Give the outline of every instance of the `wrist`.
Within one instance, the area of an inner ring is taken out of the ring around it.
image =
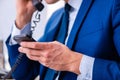
[[[16,21],[15,22],[16,26],[18,29],[22,29],[27,23],[31,22],[31,17],[24,15],[17,15],[16,17]]]
[[[74,59],[73,57],[74,62],[70,65],[72,66],[69,66],[69,71],[74,73],[78,75],[80,74],[80,70],[79,69],[81,61],[83,55],[79,53],[75,52],[74,53]]]

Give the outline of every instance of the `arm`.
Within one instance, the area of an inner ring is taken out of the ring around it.
[[[33,14],[35,10],[35,9],[32,4],[31,0],[17,0],[16,3],[16,25],[18,29],[22,29],[24,26],[25,25],[29,22],[30,22]]]
[[[9,57],[9,61],[11,66],[13,66],[16,60],[16,59],[20,53],[19,54],[18,49],[19,45],[14,42],[13,37],[13,36],[18,34],[25,33],[26,35],[26,31],[23,30],[27,30],[25,29],[29,30],[27,34],[30,34],[29,33],[30,29],[27,28],[30,28],[30,23],[29,23],[31,20],[32,15],[34,11],[34,9],[32,5],[31,1],[23,0],[17,0],[16,5],[17,3],[17,9],[16,22],[14,26],[12,34],[8,39],[6,42],[6,44],[8,49],[9,55],[8,53]],[[40,63],[29,60],[25,55],[22,60],[22,61],[13,74],[13,78],[17,79],[18,80],[25,79],[23,80],[28,80],[33,79],[38,75],[39,71],[38,68],[39,70],[39,64]],[[12,44],[9,43],[13,42],[12,43]],[[17,30],[17,34],[16,33]]]
[[[112,10],[111,12],[112,16],[112,25],[110,25],[114,27],[112,28],[113,32],[113,35],[112,34],[111,32],[111,36],[113,36],[113,39],[114,44],[118,54],[116,54],[116,51],[115,54],[117,55],[116,60],[108,60],[97,58],[95,58],[95,61],[91,64],[93,64],[93,68],[92,66],[93,71],[89,72],[89,69],[86,74],[86,72],[83,73],[82,68],[80,68],[81,72],[81,73],[80,77],[83,75],[83,77],[89,79],[87,80],[119,80],[120,78],[120,35],[119,37],[120,33],[120,7],[119,9],[120,5],[120,1],[118,0],[114,0]],[[86,68],[86,66],[83,68],[87,70],[89,68]],[[92,79],[90,79],[91,76],[90,75],[92,74]],[[77,78],[79,79],[77,80],[81,80],[81,78]],[[81,64],[80,64],[81,66],[83,65]],[[91,58],[90,56],[89,58]],[[88,74],[88,78],[87,77]]]
[[[113,39],[115,47],[118,53],[117,56],[118,54],[118,58],[116,58],[116,61],[105,60],[96,58],[94,64],[94,66],[93,69],[94,67],[93,72],[93,80],[119,80],[120,78],[120,0],[114,0],[112,12],[112,19],[113,33]]]

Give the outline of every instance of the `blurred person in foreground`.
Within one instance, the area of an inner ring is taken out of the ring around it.
[[[40,75],[40,80],[119,80],[120,78],[120,0],[65,0],[65,2],[69,4],[70,9],[68,13],[69,13],[69,19],[67,23],[68,23],[68,28],[67,35],[64,40],[63,42],[59,41],[60,36],[58,37],[59,34],[63,34],[61,36],[65,34],[64,29],[63,27],[63,33],[59,33],[62,25],[63,16],[65,12],[65,8],[62,8],[53,13],[46,26],[46,28],[44,34],[38,41],[39,42],[21,42],[20,45],[12,39],[15,35],[24,34],[27,32],[28,36],[30,32],[30,26],[31,26],[30,22],[33,14],[35,10],[31,2],[31,0],[16,0],[17,9],[16,11],[17,13],[15,23],[13,27],[13,30],[7,41],[6,41],[8,49],[9,55],[9,61],[11,66],[13,66],[14,62],[15,62],[17,57],[20,52],[24,53],[26,55],[21,63],[13,74],[12,76],[17,80],[33,80],[36,76]],[[56,2],[60,0],[44,0],[49,4],[51,4]]]

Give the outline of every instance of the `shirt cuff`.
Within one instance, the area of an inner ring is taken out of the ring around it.
[[[13,26],[11,33],[10,43],[8,44],[13,45],[17,44],[17,42],[12,38],[16,35],[20,35],[23,34],[30,35],[31,27],[31,23],[26,24],[23,28],[22,30],[21,28],[21,30],[16,27],[15,23],[14,21]]]
[[[95,58],[90,57],[85,55],[84,54],[80,64],[79,70],[81,73],[82,74],[78,75],[77,80],[92,80],[93,67]]]

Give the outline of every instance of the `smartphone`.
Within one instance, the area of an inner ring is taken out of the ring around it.
[[[23,35],[17,35],[13,37],[14,40],[19,43],[23,41],[31,42],[35,42],[35,39],[34,39],[28,35],[27,35],[21,34]]]
[[[44,6],[41,2],[43,0],[32,0],[32,3],[38,11],[39,11],[43,10]]]

